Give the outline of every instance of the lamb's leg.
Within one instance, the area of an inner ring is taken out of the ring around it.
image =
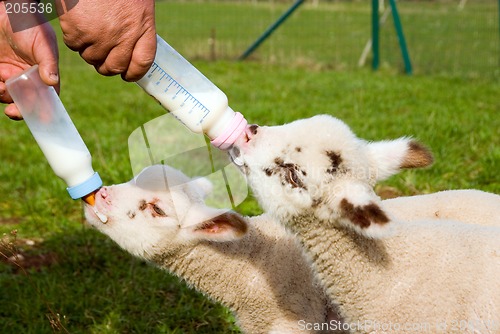
[[[437,219],[447,219],[460,221],[465,223],[492,226],[500,226],[500,196],[498,195],[477,190],[450,190],[431,194],[396,198],[383,201],[384,208],[397,218],[406,221],[412,221],[432,218]]]

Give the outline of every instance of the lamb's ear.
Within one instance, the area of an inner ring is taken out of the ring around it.
[[[198,234],[202,238],[214,241],[229,241],[239,239],[245,235],[248,228],[247,223],[241,215],[231,211],[222,214],[209,220],[203,222],[197,225],[193,230],[193,232]]]
[[[368,150],[372,163],[372,167],[376,172],[376,176],[377,180],[383,180],[397,173],[402,169],[420,168],[430,166],[433,162],[433,157],[431,151],[422,144],[413,139],[404,137],[394,140],[373,142],[368,144]]]
[[[350,183],[344,185],[343,190],[339,195],[337,204],[339,209],[340,221],[344,225],[369,238],[381,238],[391,235],[392,231],[392,221],[390,216],[383,208],[379,198],[368,185],[360,183]]]

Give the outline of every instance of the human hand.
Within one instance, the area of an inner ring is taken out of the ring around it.
[[[88,63],[94,66],[101,75],[113,75],[120,74],[125,81],[136,81],[144,76],[154,60],[156,49],[156,34],[154,18],[154,0],[139,0],[135,1],[125,0],[104,1],[100,0],[79,0],[77,4],[59,18],[65,44],[71,49],[79,52],[81,57]]]
[[[41,79],[48,85],[53,86],[59,91],[59,77],[57,40],[54,31],[41,15],[37,14],[23,14],[23,20],[34,20],[29,25],[31,28],[18,31],[14,33],[5,8],[5,2],[0,0],[0,102],[9,104],[5,109],[5,114],[12,119],[18,120],[23,118],[6,89],[5,81],[35,64],[39,64],[39,71]]]

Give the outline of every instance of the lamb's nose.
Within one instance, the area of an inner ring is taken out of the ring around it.
[[[259,126],[255,124],[253,124],[248,127],[248,131],[252,136],[257,134],[257,131]]]
[[[100,196],[104,199],[106,199],[108,196],[107,187],[102,187],[99,192]]]
[[[246,140],[246,142],[248,142],[257,134],[259,126],[255,124],[251,124],[253,125],[249,125],[245,130]]]

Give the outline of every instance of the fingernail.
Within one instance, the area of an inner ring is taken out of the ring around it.
[[[59,77],[57,73],[51,73],[50,72],[49,77],[52,81],[57,82],[59,81]]]

